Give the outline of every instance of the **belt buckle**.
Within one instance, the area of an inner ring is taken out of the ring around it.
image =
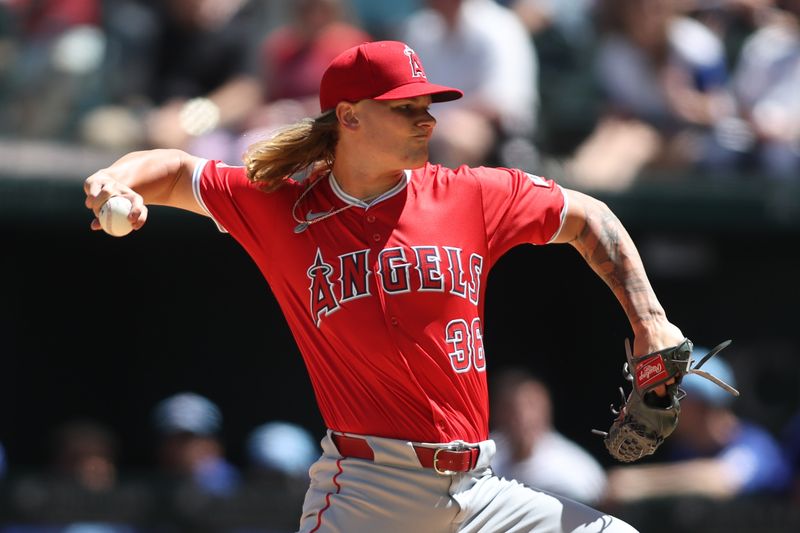
[[[464,443],[452,443],[445,446],[439,447],[434,450],[432,465],[435,472],[440,475],[447,476],[453,475],[459,473],[458,471],[443,469],[445,470],[440,469],[438,465],[438,457],[440,452],[445,451],[452,451],[456,452],[467,451],[472,448]]]

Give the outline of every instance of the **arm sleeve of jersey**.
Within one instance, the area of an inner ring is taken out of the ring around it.
[[[554,181],[530,174],[517,169],[491,168],[472,169],[480,186],[488,244],[496,258],[512,247],[522,243],[547,244],[556,238],[563,224],[567,209],[567,201],[564,192]]]
[[[213,161],[203,160],[194,170],[192,181],[193,192],[197,201],[213,220],[220,231],[235,234],[241,234],[243,229],[250,227],[246,218],[246,196],[254,194],[265,194],[259,190],[247,179],[244,167],[234,166],[229,166],[219,161]]]

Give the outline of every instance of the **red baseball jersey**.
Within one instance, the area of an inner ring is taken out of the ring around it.
[[[338,431],[425,442],[478,441],[488,439],[488,401],[483,338],[484,294],[489,269],[509,248],[522,243],[546,244],[558,234],[566,212],[565,195],[554,182],[513,169],[461,167],[454,170],[431,164],[409,172],[396,186],[368,204],[346,194],[331,175],[301,182],[291,181],[276,192],[265,193],[247,179],[243,167],[231,167],[218,162],[206,162],[194,171],[195,196],[220,227],[231,234],[254,259],[275,294],[305,361],[323,419],[328,427]],[[300,220],[317,217],[317,221],[299,233],[292,209]],[[348,207],[331,216],[320,215]]]

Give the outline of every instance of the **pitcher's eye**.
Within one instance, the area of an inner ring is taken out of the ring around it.
[[[412,104],[403,104],[392,107],[393,110],[399,113],[408,114],[417,112],[424,113],[429,112],[430,106],[427,105],[423,106],[419,106]]]

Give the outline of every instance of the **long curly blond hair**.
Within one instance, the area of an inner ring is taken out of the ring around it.
[[[250,145],[243,156],[243,160],[248,177],[251,181],[260,183],[267,192],[279,189],[290,177],[330,170],[333,165],[335,147],[338,139],[338,121],[335,113],[328,112],[315,118],[307,118],[283,128],[270,138]]]

